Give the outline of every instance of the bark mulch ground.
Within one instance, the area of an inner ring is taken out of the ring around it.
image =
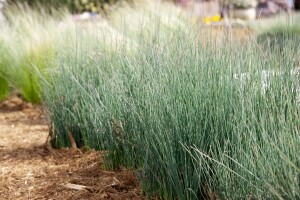
[[[145,199],[142,195],[139,185],[132,172],[124,169],[117,171],[108,171],[104,170],[100,152],[92,150],[65,149],[55,150],[44,144],[48,135],[48,128],[46,114],[41,106],[36,106],[23,102],[21,98],[14,95],[7,100],[0,103],[0,199],[61,199]]]

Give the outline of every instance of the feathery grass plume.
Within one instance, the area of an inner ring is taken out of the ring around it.
[[[9,59],[6,64],[2,66],[2,74],[4,74],[8,82],[16,89],[20,91],[20,92],[27,101],[34,103],[40,103],[39,88],[39,81],[32,66],[37,66],[40,70],[47,68],[49,63],[55,55],[55,46],[61,42],[60,37],[65,30],[64,25],[68,26],[68,22],[65,14],[61,11],[57,11],[56,18],[49,15],[41,8],[30,8],[26,5],[17,4],[19,5],[9,6],[6,9],[6,15],[7,19],[4,23],[0,31],[0,34],[8,54],[9,54]]]

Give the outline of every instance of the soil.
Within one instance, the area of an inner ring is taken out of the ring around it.
[[[22,99],[15,95],[0,104],[0,199],[50,199],[137,199],[145,199],[142,194],[139,185],[132,171],[124,169],[117,171],[106,171],[103,166],[101,153],[93,150],[65,149],[55,150],[46,145],[45,141],[47,140],[48,132],[47,118],[45,113],[43,107],[24,103]]]

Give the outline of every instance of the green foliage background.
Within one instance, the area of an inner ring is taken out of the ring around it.
[[[105,9],[106,5],[111,5],[118,2],[119,2],[124,0],[10,0],[6,1],[10,4],[21,3],[26,3],[31,6],[37,5],[41,5],[44,7],[55,8],[60,7],[64,7],[68,8],[69,11],[73,13],[79,13],[87,11],[92,12],[98,13]]]

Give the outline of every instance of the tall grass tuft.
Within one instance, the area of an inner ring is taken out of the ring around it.
[[[5,50],[5,54],[1,54],[0,58],[2,61],[0,75],[4,77],[14,89],[19,91],[26,100],[33,103],[41,103],[40,95],[39,80],[35,72],[34,67],[38,68],[42,71],[48,67],[49,63],[55,56],[55,51],[56,45],[62,42],[61,35],[66,32],[67,29],[73,25],[68,21],[64,12],[59,11],[51,13],[55,16],[51,16],[41,8],[30,8],[26,5],[17,4],[19,5],[8,6],[5,11],[6,19],[2,25],[0,32],[0,36]]]
[[[71,146],[68,133],[72,134],[78,146],[86,146],[107,151],[106,166],[110,168],[128,167],[134,169],[147,196],[165,199],[275,199],[295,199],[299,198],[299,134],[299,77],[294,60],[299,54],[291,44],[283,45],[284,56],[279,57],[268,49],[263,53],[255,41],[250,39],[244,45],[234,45],[225,37],[215,42],[209,29],[198,29],[189,25],[187,19],[179,13],[175,12],[164,21],[157,13],[160,8],[149,11],[150,6],[145,8],[150,12],[134,27],[120,26],[112,19],[112,26],[106,25],[104,29],[116,34],[96,34],[92,41],[84,35],[80,36],[61,52],[49,71],[48,77],[43,77],[41,86],[46,107],[49,109],[55,129],[55,137],[51,140],[55,147]]]

